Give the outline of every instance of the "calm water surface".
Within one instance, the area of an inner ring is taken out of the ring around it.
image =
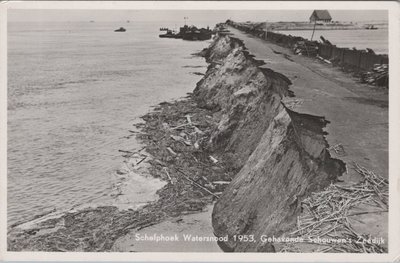
[[[135,122],[154,105],[160,102],[180,97],[191,91],[200,77],[190,73],[197,72],[205,72],[206,66],[204,59],[190,55],[208,46],[209,42],[191,42],[179,40],[158,38],[160,26],[172,26],[158,23],[105,23],[70,23],[9,23],[8,34],[8,224],[27,219],[55,208],[64,209],[91,202],[105,204],[113,198],[110,194],[116,179],[112,175],[121,165],[123,159],[118,149],[130,150],[138,147],[134,138],[128,139],[124,138]],[[124,33],[114,33],[113,30],[123,25],[128,30]]]
[[[316,30],[313,39],[315,40],[319,40],[321,36],[330,41],[331,43],[340,47],[363,49],[369,48],[373,49],[377,53],[384,54],[388,54],[388,29],[378,29],[376,30]],[[295,31],[280,31],[280,33],[289,35],[298,36],[308,39],[310,39],[312,35],[312,30],[297,30]]]

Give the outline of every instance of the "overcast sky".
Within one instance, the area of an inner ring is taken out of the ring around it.
[[[222,22],[228,19],[239,21],[307,21],[313,10],[254,10],[256,11],[246,10],[242,11],[238,10],[166,10],[38,10],[10,9],[8,12],[8,21],[87,21],[91,20],[98,21],[123,21],[127,20],[134,21],[183,21],[183,17],[188,17],[190,22],[203,21],[208,21],[212,23]],[[383,10],[329,10],[334,21],[360,21],[387,20],[387,11]]]

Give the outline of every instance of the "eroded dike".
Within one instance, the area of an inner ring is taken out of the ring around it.
[[[219,245],[224,251],[243,252],[312,252],[317,251],[340,252],[387,252],[387,241],[379,244],[367,240],[387,240],[388,184],[388,91],[357,83],[339,70],[305,57],[293,55],[290,50],[243,33],[233,28],[220,31],[204,54],[209,67],[192,94],[180,101],[162,103],[152,112],[143,117],[142,133],[137,136],[145,146],[146,160],[150,174],[168,182],[157,192],[160,198],[137,210],[120,211],[114,207],[99,207],[76,211],[36,224],[32,230],[16,226],[8,231],[8,250],[83,251],[111,251],[114,245],[126,242],[122,237],[145,231],[148,227],[192,213],[197,213],[215,202],[212,214],[212,225],[215,237],[220,237]]]
[[[388,143],[387,109],[380,104],[385,102],[385,92],[374,90],[360,92],[358,84],[348,81],[348,77],[311,59],[294,57],[288,50],[229,28],[230,33],[219,36],[210,47],[206,56],[210,65],[205,77],[198,83],[194,93],[201,106],[220,111],[221,120],[210,141],[213,148],[231,158],[231,164],[240,169],[215,205],[212,218],[214,231],[217,236],[242,236],[241,240],[233,238],[219,244],[226,251],[277,251],[277,245],[271,242],[263,242],[261,237],[266,235],[277,237],[294,233],[295,237],[305,233],[294,230],[300,226],[303,207],[301,203],[315,193],[322,191],[332,184],[343,185],[360,184],[366,180],[360,171],[353,168],[354,163],[363,165],[387,178]],[[337,229],[337,238],[348,238],[347,227],[351,229],[353,237],[348,240],[356,242],[357,237],[365,235],[386,235],[385,223],[381,224],[377,222],[387,221],[387,206],[382,205],[379,213],[373,215],[376,222],[363,221],[348,226],[339,216],[328,220],[343,226],[342,232],[335,226],[325,225],[318,216],[308,218],[310,227],[304,229],[314,231],[318,227],[324,229],[319,233],[324,236]],[[332,210],[342,216],[344,209],[346,215],[353,209],[359,209],[360,204],[352,203]],[[303,250],[316,251],[314,245],[294,244]],[[347,245],[346,251],[357,252],[358,247]],[[328,191],[325,198],[333,200],[338,197]],[[254,241],[249,242],[242,237],[249,239],[254,237]],[[316,204],[313,209],[323,209]],[[359,202],[373,206],[370,202]],[[371,252],[379,249],[371,247]]]

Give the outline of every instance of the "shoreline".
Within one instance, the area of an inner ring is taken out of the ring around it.
[[[115,242],[120,238],[127,236],[131,231],[135,232],[168,220],[174,219],[179,220],[191,214],[201,214],[208,205],[212,204],[226,185],[224,180],[230,179],[234,174],[226,170],[222,159],[215,155],[218,160],[217,164],[210,158],[211,152],[206,147],[209,130],[216,125],[216,121],[208,115],[213,112],[199,108],[190,95],[177,101],[161,103],[150,112],[142,116],[143,122],[135,124],[139,131],[136,136],[140,144],[145,145],[144,149],[147,159],[137,158],[133,163],[147,164],[148,173],[154,178],[165,182],[164,186],[156,192],[158,196],[157,200],[150,202],[135,210],[131,209],[121,210],[114,206],[100,206],[76,211],[70,210],[60,214],[56,217],[42,218],[11,228],[8,235],[8,250],[15,251],[37,250],[44,251],[111,251]],[[180,140],[183,130],[191,131],[186,140]],[[101,230],[105,231],[97,238],[91,234]],[[61,240],[56,236],[70,236],[72,240]],[[127,152],[125,157],[130,157],[139,153]],[[188,123],[187,113],[191,114],[190,120],[192,124]],[[124,175],[127,171],[118,171]],[[212,184],[213,180],[217,182],[216,186]]]
[[[342,119],[327,106],[355,111],[349,118],[353,118],[370,108],[383,114],[387,111],[385,91],[357,83],[338,70],[307,57],[295,56],[285,48],[247,36],[233,28],[229,33],[222,29],[209,48],[201,52],[209,65],[207,71],[192,93],[185,97],[171,102],[163,102],[142,117],[145,122],[135,125],[140,131],[137,135],[138,140],[146,147],[148,170],[152,177],[161,179],[167,184],[157,191],[158,199],[137,210],[119,210],[115,207],[100,207],[68,214],[58,219],[48,221],[32,230],[16,231],[8,238],[10,250],[79,251],[116,251],[124,250],[136,251],[132,237],[137,233],[170,222],[175,227],[189,215],[200,215],[205,208],[216,202],[212,215],[212,225],[215,236],[256,235],[280,236],[300,229],[299,217],[308,217],[303,212],[303,201],[318,199],[318,194],[330,190],[329,185],[345,187],[362,185],[365,167],[353,172],[348,166],[351,161],[365,164],[367,157],[374,171],[384,175],[387,168],[380,162],[383,157],[369,148],[361,151],[355,138],[346,139],[342,131]],[[218,244],[224,251],[243,252],[294,252],[298,249],[310,252],[321,251],[318,244],[290,248],[261,242],[248,243],[230,239]],[[359,232],[386,231],[384,224],[376,229],[369,229],[368,223],[354,223]],[[380,210],[376,220],[387,221],[387,211]],[[384,247],[367,246],[368,251],[386,252]],[[385,138],[385,126],[374,125],[378,133]],[[356,205],[342,208],[347,212],[366,208]],[[356,136],[356,128],[346,131],[346,135]],[[316,224],[323,224],[314,218],[305,218]],[[371,101],[370,97],[383,99],[381,103]],[[356,99],[348,100],[348,94],[357,94]],[[362,252],[353,247],[351,252]],[[331,230],[332,226],[328,225],[326,231]],[[366,86],[372,90],[363,90]],[[353,123],[365,123],[359,120]]]

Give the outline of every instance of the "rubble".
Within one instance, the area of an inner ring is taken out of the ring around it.
[[[306,240],[312,240],[316,237],[327,240],[332,239],[337,240],[342,239],[351,240],[354,242],[340,242],[336,244],[317,243],[323,248],[318,252],[336,252],[359,253],[380,253],[387,252],[387,247],[371,242],[356,242],[360,240],[367,240],[372,239],[367,235],[363,235],[357,232],[353,227],[349,219],[351,217],[362,214],[377,213],[388,213],[388,181],[380,176],[354,162],[354,169],[364,178],[361,182],[351,185],[344,185],[332,184],[324,190],[313,194],[302,202],[302,207],[306,214],[297,217],[297,229],[289,234],[291,236],[298,236],[302,237]],[[281,248],[280,252],[295,252],[298,248],[286,245]],[[362,206],[361,213],[357,208]]]
[[[389,68],[388,64],[375,64],[372,70],[361,74],[360,78],[362,83],[366,83],[378,86],[384,86],[388,89],[389,72]]]
[[[161,103],[155,110],[157,111],[149,113],[142,117],[146,124],[143,129],[143,133],[151,136],[144,136],[138,135],[139,139],[147,145],[146,150],[153,157],[151,162],[159,161],[151,167],[153,175],[170,181],[176,179],[179,185],[183,183],[182,177],[189,180],[192,185],[204,190],[203,195],[207,193],[211,195],[215,187],[211,184],[210,189],[205,186],[213,181],[229,180],[233,174],[227,176],[223,171],[225,170],[223,158],[211,156],[210,151],[207,146],[213,129],[217,128],[218,119],[214,119],[210,110],[198,108],[196,103],[189,95],[186,99],[172,103]],[[169,171],[169,178],[165,178],[165,168]],[[215,165],[220,169],[213,169]]]
[[[317,43],[309,41],[301,40],[303,41],[298,41],[294,44],[292,48],[293,52],[297,55],[303,55],[311,57],[313,57],[317,56],[318,52],[318,48]]]

